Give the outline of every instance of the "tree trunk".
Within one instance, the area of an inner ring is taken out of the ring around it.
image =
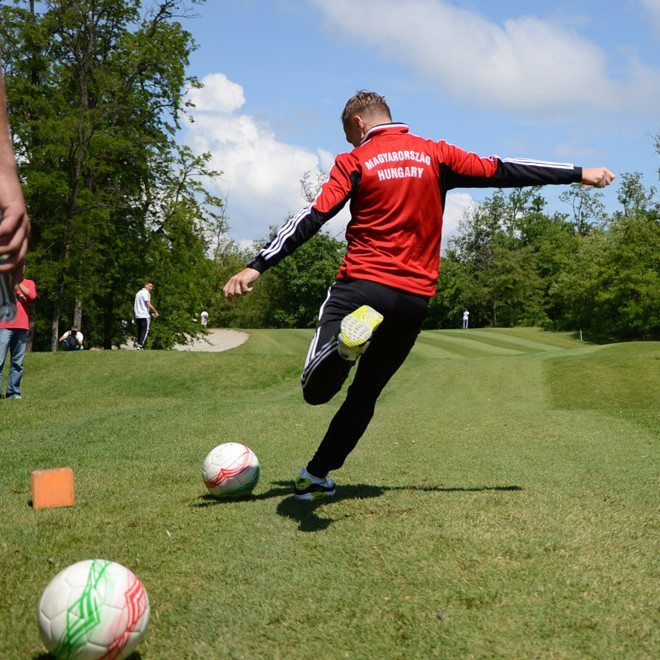
[[[61,314],[61,307],[67,270],[65,266],[60,272],[58,276],[58,282],[56,287],[51,325],[51,351],[55,352],[58,348],[58,340],[60,335],[59,330],[59,326]],[[67,243],[64,253],[62,261],[67,264],[69,257],[69,246]],[[69,226],[66,230],[68,235]]]
[[[105,302],[103,317],[103,349],[112,349],[113,328],[114,318],[114,289],[111,290]]]
[[[55,302],[51,324],[51,351],[56,352],[58,347],[59,331],[59,327],[61,300],[61,296],[58,295]]]
[[[78,297],[75,301],[74,310],[73,321],[73,325],[77,327],[80,330],[82,330],[82,315],[83,307],[82,302]]]

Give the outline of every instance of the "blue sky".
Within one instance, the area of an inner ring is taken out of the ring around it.
[[[373,89],[386,96],[395,120],[409,123],[412,132],[434,139],[444,139],[481,155],[520,156],[588,165],[606,165],[617,173],[641,171],[647,186],[657,185],[659,160],[651,136],[660,133],[660,0],[572,1],[472,0],[211,0],[193,9],[197,17],[182,21],[200,46],[192,56],[189,71],[204,83],[204,89],[192,92],[194,123],[184,125],[179,139],[196,149],[212,152],[214,168],[223,171],[214,191],[227,199],[231,238],[241,242],[260,239],[304,204],[298,180],[307,172],[328,171],[336,153],[348,150],[338,117],[347,99],[359,89]],[[454,232],[465,209],[492,191],[458,190],[449,195],[445,221],[445,238]],[[546,188],[551,209],[570,211],[557,200],[562,189]],[[617,209],[616,182],[602,199],[610,211]],[[340,235],[348,216],[344,211],[327,229]]]

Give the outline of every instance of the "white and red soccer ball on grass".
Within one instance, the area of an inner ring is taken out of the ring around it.
[[[241,497],[250,493],[257,484],[260,472],[260,465],[256,455],[250,448],[242,444],[230,442],[219,445],[210,451],[203,462],[202,473],[204,483],[211,494],[217,498]]]
[[[57,658],[90,660],[99,658],[115,660],[129,656],[135,649],[146,632],[150,614],[150,607],[147,593],[141,582],[130,570],[115,562],[97,559],[81,561],[70,566],[56,575],[44,590],[39,606],[38,619],[41,636],[48,650]]]

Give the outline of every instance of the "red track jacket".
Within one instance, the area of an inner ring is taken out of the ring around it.
[[[410,134],[406,124],[393,123],[373,127],[365,135],[360,145],[350,152],[338,155],[328,177],[315,200],[284,224],[275,237],[248,265],[261,272],[274,265],[311,237],[350,200],[351,219],[346,229],[347,251],[336,279],[363,279],[377,282],[412,293],[430,297],[435,294],[439,265],[443,212],[447,190],[460,187],[516,187],[547,184],[566,184],[581,181],[582,169],[571,164],[518,159],[483,158],[442,141],[436,142]]]

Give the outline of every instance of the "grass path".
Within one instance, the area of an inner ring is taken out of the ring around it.
[[[55,572],[80,559],[99,557],[122,562],[142,578],[152,602],[152,625],[139,651],[143,660],[218,656],[232,658],[455,658],[459,657],[650,658],[659,655],[657,495],[660,381],[657,342],[592,346],[563,335],[528,329],[423,332],[411,356],[381,397],[375,420],[337,478],[337,498],[320,504],[301,503],[290,497],[290,478],[314,449],[339,401],[313,408],[302,403],[298,380],[312,331],[251,330],[248,342],[226,353],[126,351],[28,355],[23,402],[0,401],[0,612],[0,658],[43,658],[35,618],[41,592]],[[250,500],[219,503],[206,496],[200,474],[205,453],[224,440],[249,443],[262,461],[262,478]],[[76,476],[76,507],[38,512],[29,507],[31,470],[70,464]]]

